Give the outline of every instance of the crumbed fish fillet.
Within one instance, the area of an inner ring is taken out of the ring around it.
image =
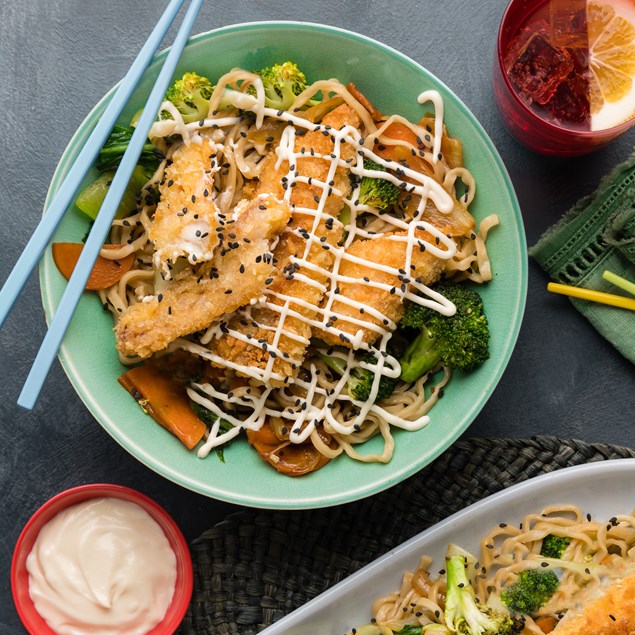
[[[428,232],[416,230],[415,235],[418,242],[412,247],[411,264],[415,268],[406,269],[407,243],[390,240],[390,236],[406,236],[406,232],[391,232],[372,239],[353,242],[346,250],[346,255],[364,260],[370,264],[358,263],[346,258],[341,259],[338,273],[343,277],[354,278],[356,282],[340,282],[338,298],[343,297],[358,304],[353,306],[339,300],[333,302],[329,314],[335,327],[351,336],[356,335],[361,329],[363,341],[370,344],[379,338],[381,331],[370,328],[370,324],[387,329],[384,321],[370,314],[369,307],[379,312],[387,319],[397,323],[404,315],[404,307],[400,297],[390,289],[397,289],[410,280],[417,280],[426,285],[432,284],[439,279],[445,267],[445,261],[434,256],[427,250],[421,251],[419,245],[424,241],[434,244],[434,237]],[[329,344],[336,344],[353,347],[347,335],[342,338],[330,331],[314,329],[313,335]],[[395,274],[383,271],[372,266],[373,262],[404,273]],[[386,290],[370,286],[369,281],[387,285],[391,288]],[[360,324],[347,320],[347,316],[365,322]]]
[[[420,248],[421,241],[434,243],[434,237],[426,231],[415,230],[417,241],[412,249],[411,266],[406,272],[406,243],[389,240],[389,235],[406,236],[405,232],[392,232],[372,239],[353,242],[347,249],[347,255],[365,259],[370,264],[357,263],[343,258],[337,273],[341,276],[358,279],[357,283],[340,282],[338,297],[362,304],[363,308],[335,300],[331,307],[330,315],[335,317],[334,326],[347,334],[343,338],[329,331],[313,328],[313,335],[329,344],[336,344],[352,347],[352,342],[347,338],[362,330],[362,340],[370,345],[379,338],[381,331],[370,327],[370,325],[386,328],[385,319],[397,322],[403,317],[404,311],[402,300],[398,294],[369,286],[368,280],[398,288],[405,284],[404,279],[416,280],[428,286],[438,281],[447,263]],[[455,199],[453,209],[448,213],[439,212],[432,201],[427,202],[421,220],[426,221],[450,237],[456,238],[469,235],[475,225],[474,219],[465,206]],[[387,266],[402,272],[396,275],[373,268],[372,263]],[[405,202],[407,207],[412,207],[411,214],[419,205],[419,196]],[[380,319],[373,316],[369,308],[380,312],[384,317]],[[345,320],[348,316],[367,323],[361,324]]]
[[[573,613],[569,612],[563,621],[558,624],[554,630],[554,635],[633,635],[635,631],[635,572],[607,586],[603,594],[587,602],[580,612]]]
[[[129,307],[114,326],[118,350],[125,355],[145,358],[163,349],[175,339],[207,328],[218,316],[236,311],[240,307],[259,297],[271,280],[274,269],[271,257],[263,257],[270,253],[270,241],[281,232],[290,219],[291,210],[287,203],[269,195],[264,195],[238,206],[233,219],[220,226],[222,231],[216,233],[222,237],[212,261],[180,272],[161,293]]]
[[[218,241],[218,235],[213,230],[217,223],[216,218],[217,208],[212,198],[213,184],[215,145],[212,140],[206,137],[199,137],[200,143],[195,140],[175,151],[171,163],[165,170],[165,178],[160,188],[161,197],[149,229],[149,237],[154,244],[156,265],[161,267],[164,272],[168,272],[168,263],[173,262],[180,257],[187,257],[191,264],[210,260]]]
[[[294,209],[291,221],[274,250],[276,274],[270,288],[277,296],[267,296],[272,306],[258,304],[250,310],[252,320],[248,321],[237,315],[228,323],[228,327],[267,345],[268,351],[228,335],[211,343],[215,353],[227,360],[240,365],[264,369],[267,365],[272,343],[278,350],[273,365],[273,371],[285,377],[296,375],[298,364],[304,359],[312,328],[300,318],[286,315],[278,342],[274,342],[285,300],[290,302],[289,308],[308,319],[315,319],[328,281],[325,274],[308,268],[294,269],[291,257],[304,257],[310,263],[327,272],[332,271],[334,256],[325,246],[336,246],[342,237],[342,227],[331,220],[320,220],[315,226],[315,215],[301,209],[316,210],[324,189],[316,185],[298,181],[292,190],[290,201]],[[311,156],[311,152],[328,156],[335,149],[331,135],[311,131],[295,140],[295,153],[303,155],[297,159],[296,168],[297,175],[316,181],[327,182],[331,160]],[[287,174],[289,167],[285,161],[276,169],[277,156],[273,153],[265,159],[257,191],[274,193],[277,197],[284,194],[283,179]],[[338,168],[333,179],[333,185],[342,195],[331,193],[325,201],[324,212],[337,219],[344,205],[343,198],[352,191],[347,169]],[[359,116],[348,105],[341,105],[324,117],[321,125],[339,129],[346,125],[358,128],[360,124]],[[305,255],[307,243],[306,237],[293,232],[311,232],[316,238]],[[341,155],[344,160],[352,158],[353,150],[343,144]],[[324,286],[316,286],[294,277],[301,274]]]

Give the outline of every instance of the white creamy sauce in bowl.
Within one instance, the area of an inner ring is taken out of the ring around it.
[[[163,620],[174,594],[177,573],[176,556],[159,524],[139,505],[116,498],[94,498],[72,506],[59,513],[41,529],[26,562],[29,581],[29,593],[36,609],[52,630],[61,635],[144,635]]]

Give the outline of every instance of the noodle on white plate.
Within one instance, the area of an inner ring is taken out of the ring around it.
[[[605,592],[610,585],[635,571],[635,518],[631,515],[617,515],[608,520],[596,521],[573,505],[553,505],[533,514],[526,515],[518,527],[501,522],[480,540],[480,552],[475,555],[475,560],[467,565],[468,574],[481,604],[495,606],[500,603],[501,593],[515,583],[520,572],[532,569],[552,569],[558,572],[559,584],[550,599],[531,615],[523,615],[522,635],[544,635],[542,627],[552,629],[560,622],[564,623],[584,608],[585,604]],[[444,570],[430,571],[432,558],[422,555],[416,570],[404,574],[401,589],[378,599],[372,605],[372,622],[355,629],[356,635],[392,635],[407,626],[445,625],[446,576]],[[548,535],[566,539],[567,543],[559,559],[541,555],[542,542]]]

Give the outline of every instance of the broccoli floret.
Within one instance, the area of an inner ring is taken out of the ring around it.
[[[567,537],[562,537],[551,534],[548,534],[543,540],[541,548],[540,555],[547,558],[551,558],[560,559],[567,547],[570,543],[571,539]]]
[[[165,99],[173,103],[183,117],[183,121],[187,123],[203,119],[207,116],[209,107],[209,100],[213,92],[214,87],[210,80],[193,72],[189,72],[184,74],[182,78],[175,81],[165,94]]]
[[[523,615],[532,615],[551,598],[559,585],[559,579],[555,572],[551,570],[530,569],[521,572],[513,585],[504,589],[501,594],[502,600],[512,613]]]
[[[462,555],[455,555],[446,558],[447,584],[445,611],[445,622],[450,631],[465,635],[511,635],[514,631],[515,624],[510,615],[497,611],[490,606],[479,604],[466,572],[466,558]]]
[[[356,400],[364,402],[369,400],[375,376],[375,374],[369,369],[360,367],[356,367],[351,370],[347,384],[348,392],[350,397]],[[388,377],[382,374],[379,380],[379,384],[377,394],[374,400],[382,400],[388,398],[393,392],[399,380],[398,378]],[[320,354],[320,357],[328,367],[340,376],[344,374],[346,370],[346,360],[332,355]],[[374,354],[369,352],[361,360],[369,364],[376,364],[376,358]]]
[[[265,106],[278,110],[288,110],[294,102],[296,96],[307,88],[307,81],[304,74],[294,62],[287,61],[282,64],[277,64],[261,69],[258,73],[262,79],[265,95]]]
[[[344,205],[340,213],[339,218],[340,221],[345,227],[350,224],[351,220],[351,210],[348,205]],[[349,233],[347,229],[343,229],[342,236],[340,239],[339,244],[342,245],[345,243]]]
[[[386,210],[394,206],[400,194],[400,189],[387,179],[364,176],[361,181],[358,197],[360,204],[367,205],[373,207],[380,211]],[[364,159],[364,170],[387,171],[384,167],[370,160]]]
[[[402,380],[411,384],[441,361],[451,368],[469,372],[483,363],[489,356],[489,329],[481,298],[476,292],[460,284],[449,282],[437,284],[434,289],[456,305],[456,313],[452,317],[445,316],[432,309],[413,303],[407,303],[404,317],[399,323],[399,327],[415,329],[419,331],[400,359]]]
[[[351,371],[348,384],[349,395],[356,400],[364,402],[369,399],[376,374],[369,369],[357,367]],[[378,391],[375,400],[382,400],[388,398],[394,391],[399,379],[386,376],[382,374],[379,380]],[[365,356],[363,361],[370,364],[376,364],[376,358],[372,353]]]

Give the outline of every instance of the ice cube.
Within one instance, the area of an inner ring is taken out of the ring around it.
[[[590,105],[588,59],[588,49],[584,48],[569,49],[574,66],[570,73],[558,87],[552,99],[546,104],[546,108],[556,120],[562,123],[587,124],[590,122]]]
[[[534,31],[527,34],[521,34],[518,43],[510,47],[507,60],[507,71],[510,79],[524,97],[539,104],[545,104],[552,98],[558,87],[573,69],[573,61],[569,52],[565,49],[552,46],[544,33]]]
[[[582,48],[588,47],[588,36],[586,18],[586,0],[551,0],[549,8],[550,12],[550,41],[553,46],[559,47]]]

